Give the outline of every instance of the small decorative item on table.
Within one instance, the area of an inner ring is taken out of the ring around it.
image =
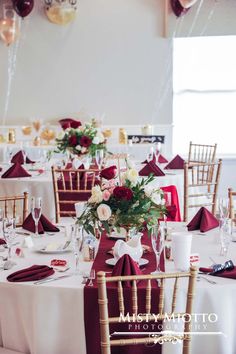
[[[8,132],[8,143],[11,144],[15,144],[16,142],[16,134],[15,129],[11,128],[10,128]]]
[[[32,127],[30,126],[22,126],[22,131],[23,135],[27,135],[26,136],[30,135],[32,131]]]
[[[50,145],[51,140],[55,139],[56,134],[55,133],[54,129],[48,125],[44,127],[42,131],[40,136],[41,138],[41,139],[45,140],[47,145]]]
[[[127,231],[127,235],[130,236],[130,230],[134,234],[145,229],[151,234],[153,226],[157,225],[158,221],[166,212],[164,194],[162,190],[150,187],[149,184],[154,178],[152,174],[148,178],[138,179],[138,172],[134,169],[130,169],[121,176],[123,182],[121,186],[116,185],[115,179],[110,180],[100,185],[93,187],[92,194],[87,203],[84,211],[81,216],[76,221],[89,233],[95,234],[95,229],[97,226],[101,233],[105,230],[109,236],[114,229],[119,230],[124,227]]]
[[[122,144],[127,144],[128,140],[128,138],[126,130],[124,128],[120,128],[119,131],[119,143]]]
[[[42,124],[42,120],[40,119],[32,119],[31,122],[32,120],[32,124],[36,132],[39,132]]]
[[[40,146],[41,144],[41,140],[39,136],[36,136],[33,140],[33,145],[36,146]]]
[[[152,135],[153,133],[153,126],[148,124],[144,126],[141,128],[141,131],[143,135]]]
[[[64,127],[64,134],[62,138],[57,138],[56,141],[57,148],[56,148],[55,152],[61,152],[65,153],[66,151],[77,156],[85,155],[87,154],[93,157],[96,155],[96,151],[101,150],[106,151],[106,145],[104,136],[101,131],[101,130],[95,127],[90,123],[86,123],[83,127],[80,121],[75,121]]]

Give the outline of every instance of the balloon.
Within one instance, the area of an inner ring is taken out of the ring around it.
[[[54,5],[46,9],[46,14],[49,20],[53,23],[61,25],[65,25],[71,22],[75,19],[76,15],[76,10],[72,6],[62,5]]]
[[[16,40],[19,34],[19,28],[15,20],[8,18],[6,19],[1,19],[0,22],[0,37],[5,43],[8,46]]]
[[[34,6],[34,0],[13,0],[13,7],[16,12],[19,16],[24,17],[28,16],[32,10]]]

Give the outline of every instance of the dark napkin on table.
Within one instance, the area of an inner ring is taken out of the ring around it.
[[[13,157],[12,156],[11,163],[17,163],[24,164],[24,156],[22,150],[18,151]],[[29,164],[35,163],[35,161],[30,160],[27,156],[26,159],[26,163]]]
[[[117,173],[117,167],[115,165],[111,165],[113,166],[110,166],[101,170],[100,175],[101,178],[105,178],[106,180],[110,180],[114,178],[115,178],[115,177]]]
[[[153,154],[153,160],[152,158],[151,162],[156,163],[156,156],[157,155]],[[147,158],[146,160],[141,163],[143,164],[147,164],[148,163]]]
[[[229,270],[225,270],[221,272],[217,272],[213,274],[210,275],[212,275],[221,277],[228,278],[236,279],[236,267],[233,268],[235,269]],[[206,273],[210,273],[214,270],[212,268],[208,268],[200,267],[199,270],[201,272]]]
[[[166,169],[184,169],[184,162],[185,162],[183,158],[178,155],[176,155],[169,163],[165,168]]]
[[[10,282],[23,282],[40,280],[50,276],[51,275],[55,273],[54,269],[45,265],[34,265],[32,266],[15,272],[11,274],[6,279]]]
[[[210,230],[219,226],[219,222],[218,221],[215,217],[209,210],[204,207],[201,207],[197,213],[189,223],[187,226],[188,230],[189,231],[200,230],[200,232],[206,232]]]
[[[6,241],[4,239],[0,238],[0,245],[2,245],[6,244]]]
[[[112,272],[112,276],[116,276],[141,275],[142,273],[138,265],[128,254],[124,254],[117,262],[114,267]],[[124,286],[129,287],[132,285],[130,281],[126,281],[122,283]]]
[[[165,174],[153,161],[149,162],[139,171],[139,175],[142,176],[150,176],[148,175],[152,174],[156,176],[165,176]]]
[[[45,231],[50,232],[59,232],[60,230],[54,225],[42,214],[39,220],[38,226],[39,234],[43,234]],[[27,216],[27,217],[23,223],[22,227],[26,230],[35,233],[35,223],[31,213]]]
[[[20,163],[15,163],[6,171],[5,171],[1,177],[2,178],[12,178],[27,177],[31,177],[31,175],[22,167]]]
[[[168,163],[168,160],[161,154],[159,154],[158,157],[158,163]]]

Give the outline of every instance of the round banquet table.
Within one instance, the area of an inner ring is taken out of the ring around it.
[[[6,196],[19,195],[25,192],[29,192],[29,198],[32,196],[38,197],[42,197],[43,203],[43,212],[46,216],[52,220],[55,219],[55,210],[54,197],[52,177],[50,170],[46,170],[43,174],[39,175],[38,171],[28,171],[33,177],[15,178],[0,178],[0,196]],[[183,174],[183,170],[172,170],[170,171],[165,171],[166,175],[164,176],[156,177],[151,184],[155,187],[163,187],[167,186],[172,185],[176,186],[179,198],[179,203],[182,216],[183,208],[184,180]],[[28,166],[23,166],[27,169],[30,169],[30,165]],[[3,171],[7,168],[5,167]]]
[[[13,258],[17,264],[13,269],[0,272],[0,292],[1,296],[0,307],[0,345],[7,348],[20,351],[29,354],[77,354],[75,353],[86,354],[85,342],[83,285],[81,284],[82,278],[79,274],[53,282],[37,285],[32,282],[24,283],[8,283],[6,277],[14,271],[36,264],[50,264],[50,260],[56,255],[41,254],[29,249],[24,249],[25,258]],[[192,343],[192,354],[206,353],[211,354],[234,354],[236,346],[236,324],[234,316],[234,311],[236,303],[235,295],[236,289],[236,281],[232,279],[205,276],[216,281],[214,286],[203,279],[196,283],[196,292],[193,313],[217,313],[218,321],[204,331],[222,332],[222,335],[209,336],[211,335],[193,336]],[[219,256],[219,231],[216,229],[199,236],[199,231],[193,232],[192,252],[199,252],[201,266],[207,266],[211,263],[209,256],[221,263],[226,260],[224,257]],[[61,233],[53,236],[43,236],[35,241],[38,245],[56,241],[65,242],[63,228]],[[162,353],[175,354],[180,353],[180,347],[176,344],[165,344]],[[231,243],[227,259],[233,260],[236,264],[236,243]],[[73,253],[65,253],[59,257],[67,260],[73,267]],[[81,270],[89,270],[93,263],[80,262]],[[166,263],[166,271],[174,271],[174,264],[170,261]],[[172,228],[184,230],[183,223],[172,223]],[[168,301],[168,291],[165,295],[165,301]],[[73,269],[66,271],[73,273]]]

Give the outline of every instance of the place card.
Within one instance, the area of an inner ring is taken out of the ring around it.
[[[34,247],[34,243],[32,238],[31,236],[27,236],[27,238],[26,236],[22,244],[22,247],[26,248],[30,248]]]

